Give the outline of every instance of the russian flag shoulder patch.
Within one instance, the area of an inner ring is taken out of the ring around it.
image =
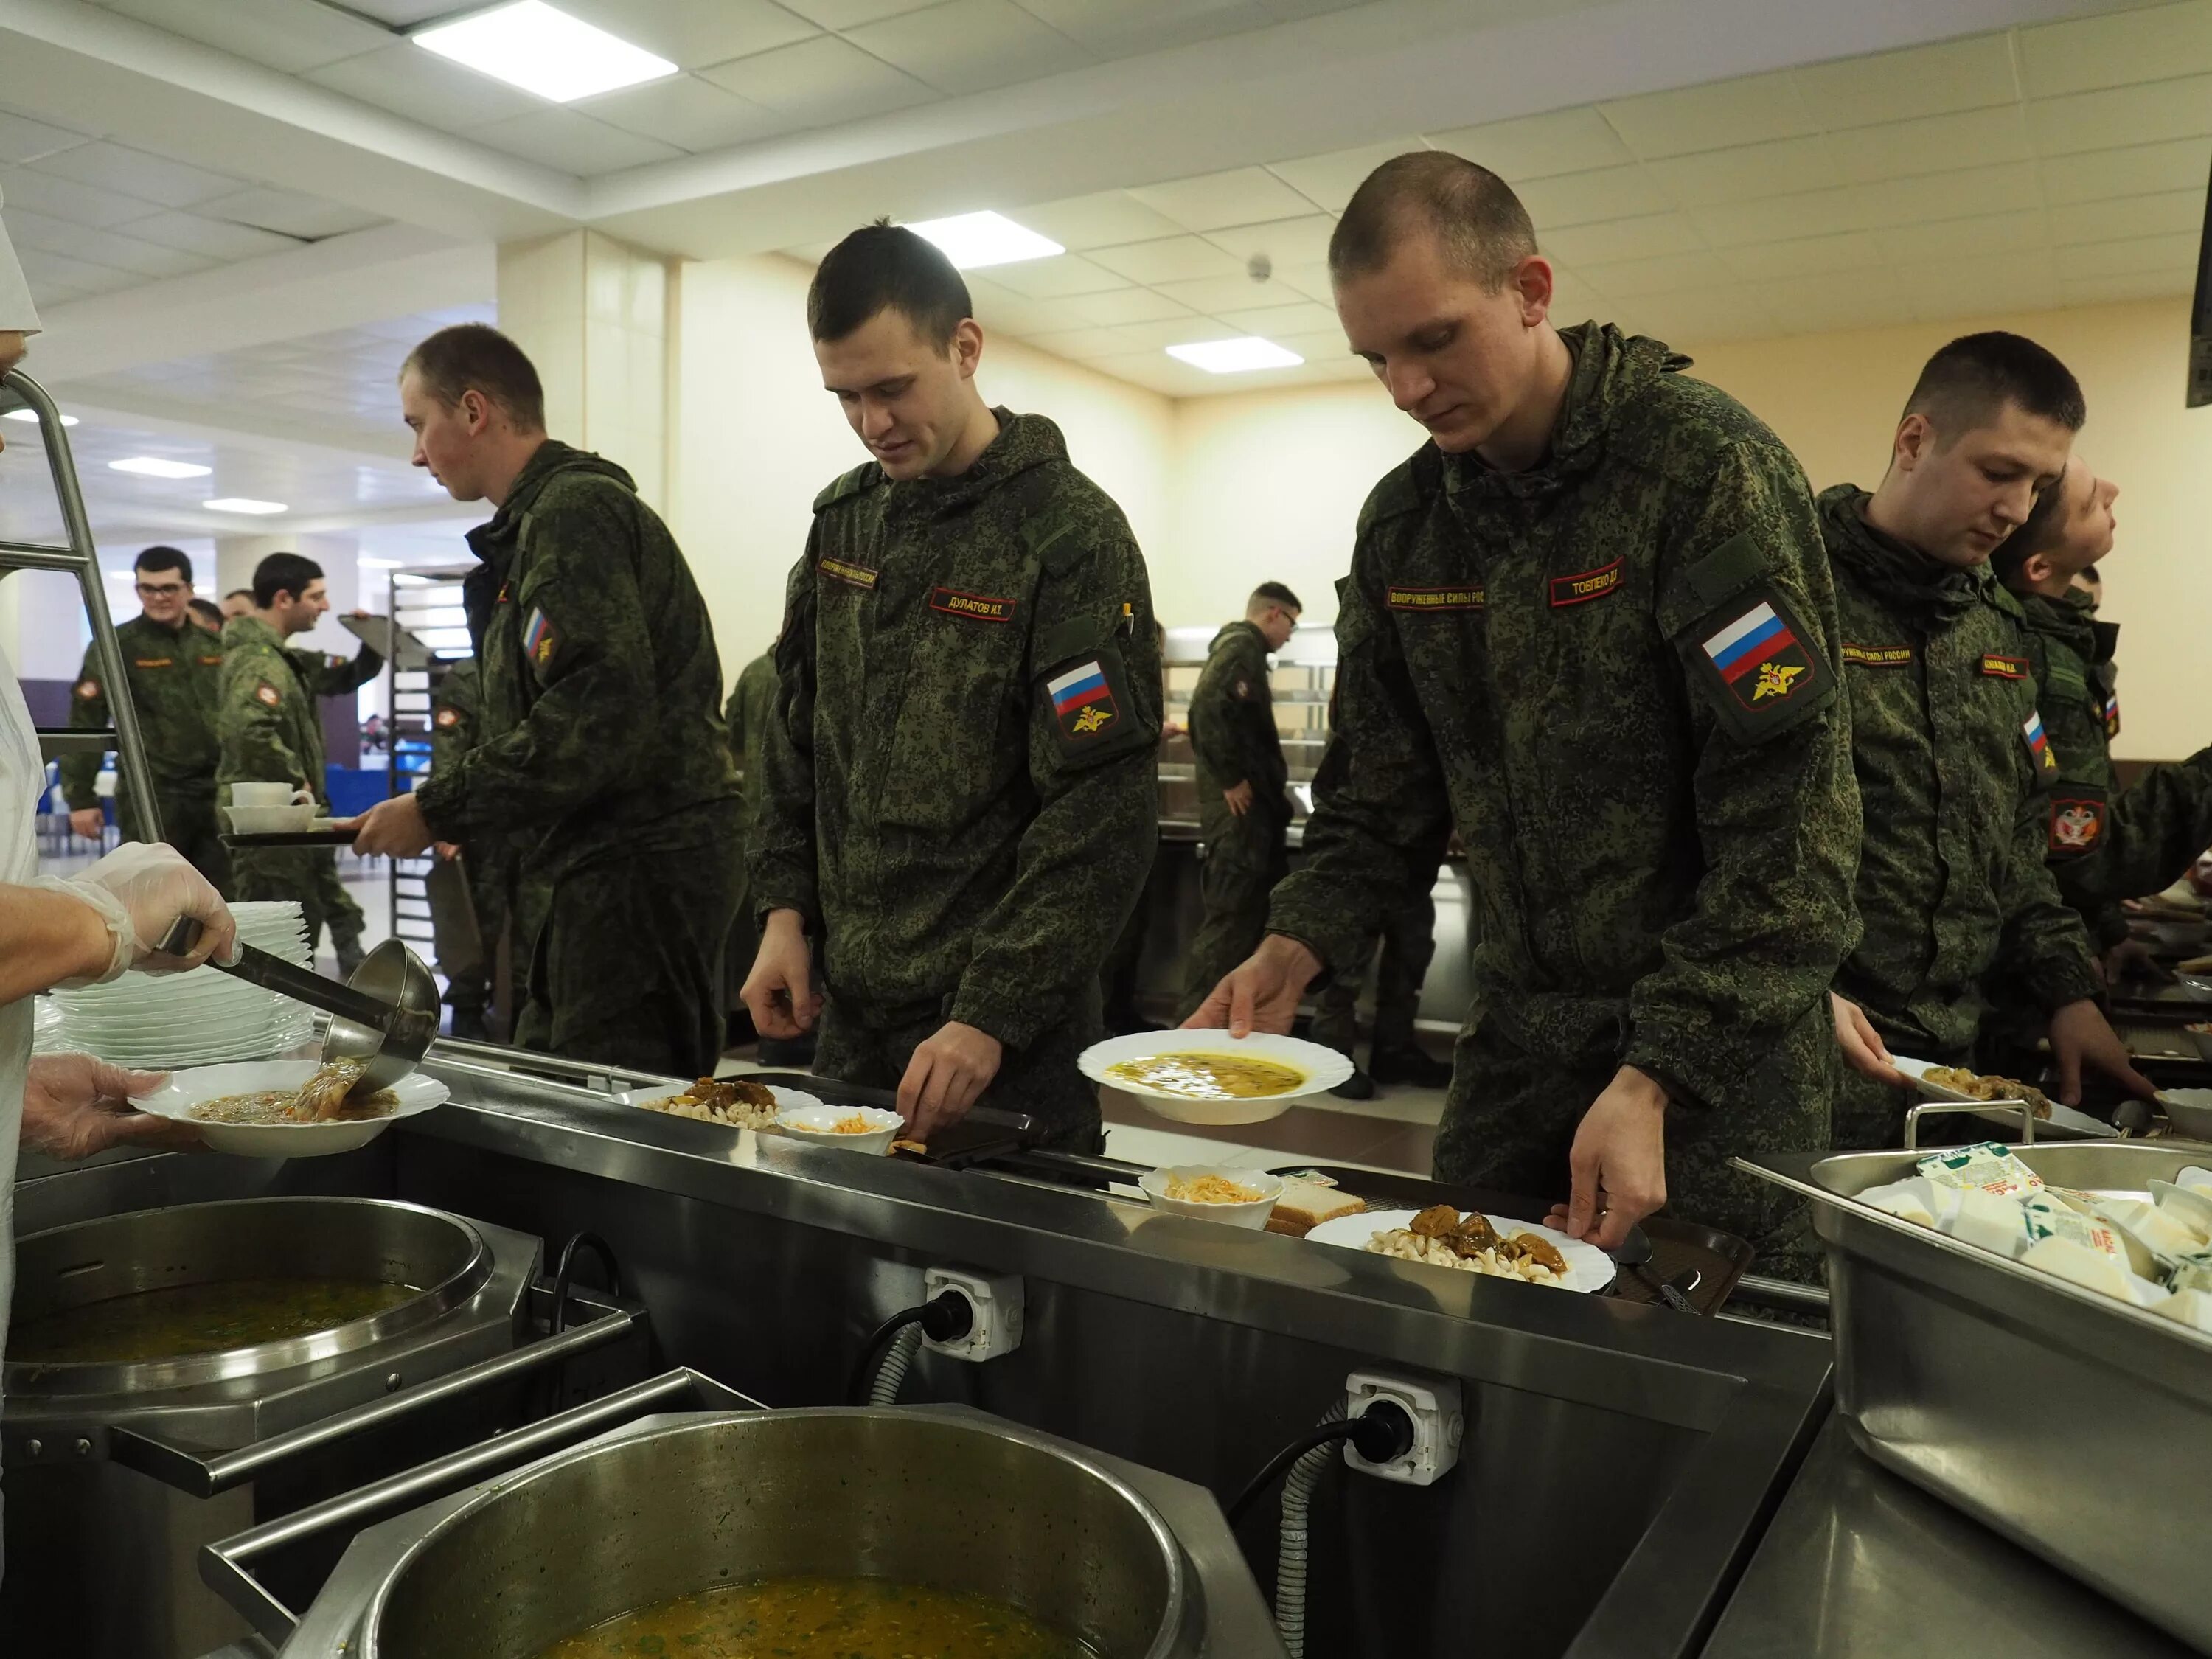
[[[1832,700],[1836,685],[1832,669],[1782,593],[1769,583],[1744,591],[1688,629],[1677,641],[1696,679],[1704,685],[1724,725],[1740,739],[1754,742],[1790,727]]]

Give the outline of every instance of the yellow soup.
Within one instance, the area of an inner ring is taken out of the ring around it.
[[[1274,1061],[1219,1054],[1183,1053],[1160,1055],[1121,1062],[1107,1068],[1111,1077],[1176,1095],[1198,1099],[1243,1099],[1282,1096],[1304,1085],[1305,1074],[1291,1066]]]
[[[37,1364],[146,1362],[215,1352],[310,1334],[394,1308],[420,1293],[410,1285],[339,1279],[238,1279],[112,1297],[27,1321],[10,1333],[7,1354],[9,1362]]]
[[[608,1659],[657,1654],[684,1659],[1096,1659],[1087,1645],[1048,1629],[1012,1607],[990,1598],[875,1579],[794,1577],[718,1589],[641,1608],[563,1639],[542,1651],[536,1659]]]

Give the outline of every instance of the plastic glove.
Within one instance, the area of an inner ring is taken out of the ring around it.
[[[62,989],[107,982],[134,968],[153,974],[183,972],[211,958],[228,963],[238,960],[234,922],[218,892],[183,856],[167,845],[126,842],[73,878],[41,878],[33,885],[71,896],[92,908],[104,921],[113,945],[110,962],[99,975],[62,981]],[[155,947],[180,917],[191,917],[203,923],[203,933],[189,955],[180,957],[158,953]]]

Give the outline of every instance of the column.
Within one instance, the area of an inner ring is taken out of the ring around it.
[[[671,490],[667,417],[672,263],[594,232],[577,231],[500,247],[497,277],[499,326],[530,356],[544,386],[549,434],[602,455],[631,472],[641,498],[664,514]]]

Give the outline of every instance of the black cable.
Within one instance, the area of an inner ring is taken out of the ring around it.
[[[907,1325],[920,1324],[927,1338],[937,1341],[955,1340],[966,1335],[973,1328],[974,1311],[965,1294],[956,1289],[947,1289],[927,1303],[900,1310],[875,1328],[864,1341],[848,1377],[844,1397],[854,1405],[867,1404],[870,1385],[883,1348]]]
[[[1236,1497],[1224,1513],[1233,1528],[1250,1509],[1307,1452],[1335,1440],[1352,1440],[1359,1454],[1370,1462],[1388,1463],[1412,1450],[1414,1438],[1413,1421],[1403,1408],[1387,1400],[1376,1400],[1360,1416],[1323,1424],[1306,1431],[1273,1456]]]
[[[609,1295],[618,1299],[621,1295],[620,1273],[612,1250],[602,1237],[588,1231],[580,1231],[568,1240],[559,1257],[554,1285],[550,1334],[557,1335],[564,1330],[568,1290],[575,1254],[580,1247],[587,1247],[597,1255],[605,1271]]]

